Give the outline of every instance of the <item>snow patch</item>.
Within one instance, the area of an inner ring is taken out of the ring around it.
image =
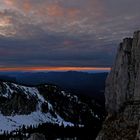
[[[74,126],[74,124],[73,123],[64,121],[58,114],[56,118],[54,118],[49,112],[47,113],[43,113],[39,111],[35,112],[30,113],[32,114],[27,115],[23,115],[7,116],[2,116],[4,115],[0,114],[0,134],[3,134],[5,130],[6,131],[11,132],[15,130],[20,129],[24,124],[27,128],[27,126],[36,126],[43,123],[50,123],[57,124],[61,125],[64,124],[64,126]]]

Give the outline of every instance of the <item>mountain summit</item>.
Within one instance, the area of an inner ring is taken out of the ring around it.
[[[103,127],[96,140],[139,140],[140,138],[140,126],[139,122],[140,118],[140,31],[136,31],[138,32],[135,32],[133,38],[125,38],[121,44],[120,45],[116,59],[115,63],[107,79],[106,84],[105,99],[106,97],[106,109],[108,113],[108,115],[104,123]]]

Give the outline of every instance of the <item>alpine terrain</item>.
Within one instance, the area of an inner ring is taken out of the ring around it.
[[[99,130],[99,125],[102,121],[104,116],[103,113],[104,111],[102,107],[93,100],[89,99],[82,99],[82,98],[75,95],[73,95],[64,91],[60,90],[57,86],[44,84],[45,85],[39,85],[35,87],[19,85],[14,83],[8,82],[0,82],[0,134],[2,135],[6,133],[9,134],[13,134],[16,132],[21,133],[20,130],[24,128],[24,129],[28,129],[32,126],[33,128],[37,128],[41,125],[47,125],[47,127],[51,125],[59,127],[79,128],[83,128],[93,124],[96,131],[96,126]]]
[[[140,85],[140,31],[136,31],[138,32],[135,32],[133,38],[125,38],[121,44],[120,45],[115,63],[110,74],[109,75],[106,82],[106,89],[105,93],[106,103],[106,109],[108,113],[108,116],[107,116],[102,129],[98,136],[96,140],[139,140],[140,138]]]

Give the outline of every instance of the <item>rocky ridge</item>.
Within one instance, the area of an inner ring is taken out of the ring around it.
[[[93,104],[89,105],[89,100],[86,102],[82,101],[78,96],[63,91],[56,86],[54,85],[47,85],[47,84],[35,86],[36,87],[30,86],[21,85],[9,82],[0,82],[0,134],[3,134],[5,130],[6,131],[11,132],[21,128],[24,124],[25,127],[34,126],[36,126],[43,123],[48,123],[67,126],[73,126],[77,125],[81,127],[83,127],[87,122],[91,121],[91,117],[96,122],[100,121],[101,118],[100,113],[96,113],[94,109],[98,110],[96,106],[96,108],[94,108]]]
[[[106,81],[106,88],[105,92],[106,104],[106,109],[108,113],[108,116],[107,116],[101,131],[96,139],[97,140],[139,140],[140,138],[140,106],[140,31],[136,31],[133,36],[133,38],[125,38],[123,41],[120,45],[116,59],[115,63]]]

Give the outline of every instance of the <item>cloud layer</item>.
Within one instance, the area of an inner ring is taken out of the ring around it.
[[[140,25],[140,13],[139,15],[140,2],[139,0],[135,0],[135,2],[131,0],[119,0],[115,1],[109,0],[72,0],[70,1],[62,0],[0,0],[0,66],[8,67],[9,66],[111,66],[114,58],[117,46],[123,37],[130,36],[134,30],[139,29]]]

